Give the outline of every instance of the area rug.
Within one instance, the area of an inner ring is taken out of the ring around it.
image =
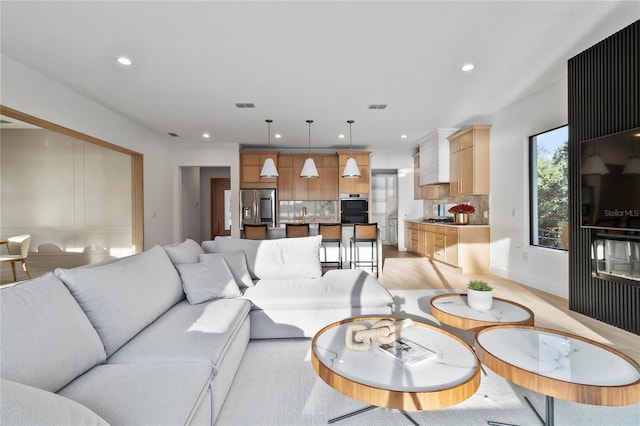
[[[310,339],[273,339],[269,340],[254,340],[250,342],[239,370],[215,425],[264,425],[269,426],[292,425],[326,425],[329,419],[363,408],[365,404],[340,394],[316,376],[310,362]],[[461,403],[444,409],[409,413],[420,425],[485,425],[490,421],[516,425],[541,425],[542,423],[528,405],[525,396],[544,416],[544,396],[512,384],[485,367],[486,374],[482,374],[480,387],[472,397]],[[555,399],[555,425],[640,425],[640,404],[621,407],[604,407],[573,403]],[[394,295],[394,316],[407,317],[438,325],[438,321],[430,314],[429,299],[447,290],[399,290],[390,292]],[[386,426],[411,424],[398,411],[378,408],[335,423],[339,425]],[[473,334],[456,332],[466,341],[473,341]]]

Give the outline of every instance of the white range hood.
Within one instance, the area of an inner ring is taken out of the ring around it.
[[[425,136],[418,141],[420,157],[420,185],[438,184],[449,183],[450,179],[449,172],[450,153],[448,137],[460,129],[449,128],[439,128]]]

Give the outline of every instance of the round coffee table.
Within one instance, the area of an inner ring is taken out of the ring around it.
[[[487,311],[479,311],[468,306],[466,294],[452,293],[435,296],[430,301],[432,315],[442,323],[463,330],[478,331],[486,327],[503,324],[534,325],[534,314],[529,308],[514,302],[504,299],[494,297],[492,308]]]
[[[484,329],[476,335],[476,351],[481,361],[495,372],[514,383],[545,395],[546,403],[546,426],[553,426],[554,418],[553,403],[555,397],[574,402],[596,405],[617,406],[634,404],[640,401],[640,364],[624,354],[592,340],[555,330],[526,326],[502,325]]]
[[[379,317],[372,316],[346,319],[329,325],[320,330],[312,340],[311,360],[314,369],[321,379],[338,391],[350,397],[372,405],[363,410],[328,421],[331,423],[362,411],[377,407],[399,409],[410,419],[403,410],[426,410],[443,408],[462,402],[475,393],[480,383],[480,365],[472,347],[456,336],[439,328],[418,322],[412,326],[402,330],[402,337],[417,343],[436,353],[437,359],[410,367],[384,353],[378,347],[379,343],[373,341],[371,350],[364,353],[347,349],[345,336],[348,326],[355,323],[362,324],[369,328],[379,320],[388,319],[401,322],[399,318]]]

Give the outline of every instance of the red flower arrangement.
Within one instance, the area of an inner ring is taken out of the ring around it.
[[[460,204],[453,206],[447,211],[450,213],[475,213],[475,207],[471,205],[467,204]]]

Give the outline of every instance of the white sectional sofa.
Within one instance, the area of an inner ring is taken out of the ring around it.
[[[213,425],[228,392],[250,338],[310,337],[324,325],[347,317],[365,314],[391,314],[392,297],[375,278],[356,270],[331,271],[321,276],[319,259],[320,237],[259,241],[224,238],[198,244],[190,240],[168,247],[155,247],[143,253],[118,260],[71,269],[63,269],[0,291],[0,373],[0,425],[72,424],[175,425]]]

